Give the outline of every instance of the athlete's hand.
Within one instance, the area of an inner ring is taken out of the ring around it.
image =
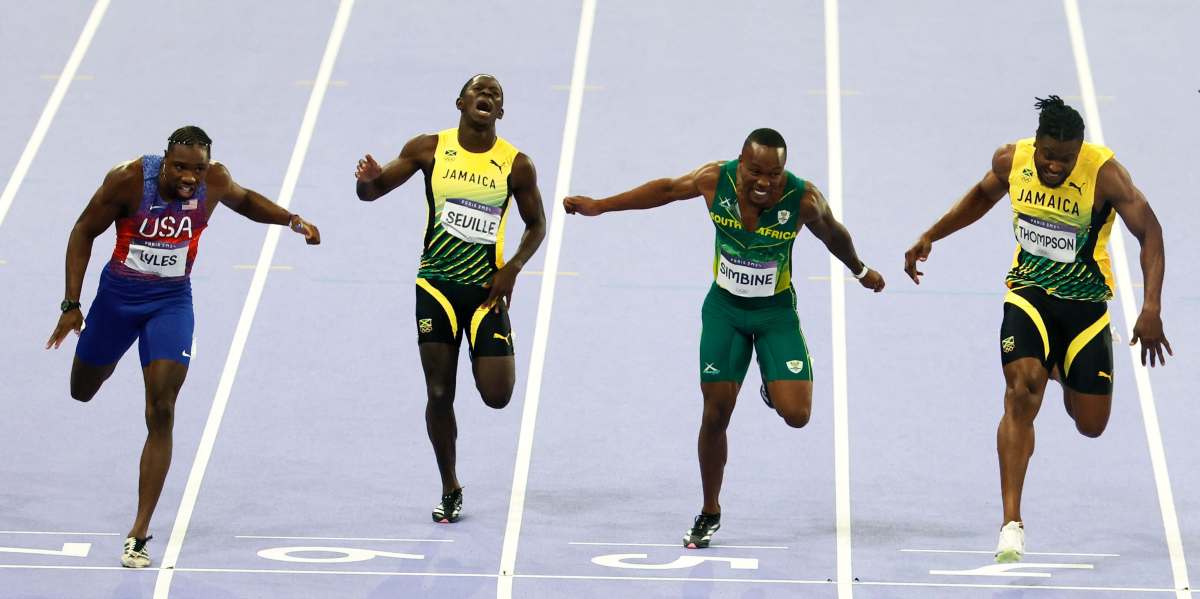
[[[1151,368],[1156,365],[1156,356],[1158,365],[1165,365],[1165,359],[1162,350],[1165,346],[1168,355],[1174,356],[1170,345],[1163,332],[1163,327],[1160,315],[1157,311],[1143,309],[1136,322],[1132,332],[1130,346],[1134,345],[1140,340],[1142,345],[1141,354],[1141,362],[1144,367],[1147,363],[1148,354]]]
[[[881,274],[873,269],[868,269],[868,273],[859,280],[860,284],[864,287],[872,290],[877,293],[883,290],[885,286],[885,281]]]
[[[364,158],[358,161],[355,175],[357,180],[367,182],[373,180],[382,174],[382,168],[376,160],[368,153]]]
[[[924,274],[916,268],[918,260],[923,262],[927,260],[932,248],[932,240],[923,234],[912,247],[905,252],[905,271],[916,284],[920,284],[919,277]]]
[[[297,215],[293,215],[289,224],[290,229],[295,232],[304,236],[305,240],[308,245],[320,245],[320,233],[317,227],[311,223],[305,220]]]
[[[77,335],[81,332],[84,321],[83,315],[80,309],[73,309],[61,315],[55,329],[49,339],[46,345],[46,349],[54,348],[58,349],[67,336],[69,332],[74,331]]]
[[[511,305],[511,298],[519,270],[509,264],[497,271],[493,276],[490,282],[484,285],[490,290],[488,297],[483,305],[498,314],[501,310],[500,301],[506,306]]]
[[[584,196],[570,196],[563,199],[564,208],[567,214],[579,214],[585,216],[596,216],[603,213],[599,202],[590,197]]]

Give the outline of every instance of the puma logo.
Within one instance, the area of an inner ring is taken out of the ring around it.
[[[1097,376],[1099,376],[1107,379],[1111,381],[1113,377],[1109,374],[1103,371],[1098,371]]]
[[[492,165],[496,166],[496,168],[502,172],[503,170],[503,165],[497,162],[493,159],[489,160],[489,161]]]
[[[512,333],[510,332],[507,336],[501,335],[498,333],[493,333],[493,338],[505,341],[507,343],[511,346],[512,344]]]
[[[1077,190],[1080,194],[1083,194],[1083,187],[1073,182],[1068,182],[1068,186],[1073,188]],[[1086,186],[1086,183],[1082,184]]]

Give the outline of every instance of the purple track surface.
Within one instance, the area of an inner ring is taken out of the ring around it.
[[[168,587],[159,571],[231,349],[266,229],[221,208],[205,234],[194,274],[198,348],[177,407],[173,466],[152,524],[154,568],[120,569],[119,548],[135,509],[138,459],[144,437],[142,376],[130,355],[89,405],[67,397],[73,338],[59,351],[40,350],[56,321],[67,232],[111,165],[162,148],[170,130],[194,122],[213,135],[215,155],[242,185],[278,198],[339,2],[112,0],[0,228],[0,409],[0,597],[23,598],[739,597],[1191,597],[1176,586],[1188,564],[1170,552],[1151,448],[1164,447],[1182,548],[1200,547],[1200,415],[1193,403],[1200,360],[1188,341],[1200,339],[1199,223],[1187,197],[1200,183],[1192,147],[1199,138],[1200,4],[1185,0],[1083,0],[1081,15],[1104,135],[1163,221],[1169,260],[1162,315],[1177,355],[1150,375],[1162,438],[1147,434],[1120,300],[1109,305],[1118,339],[1113,414],[1106,434],[1095,440],[1077,435],[1053,386],[1046,394],[1024,498],[1029,554],[1022,570],[962,572],[989,566],[1001,515],[994,438],[1004,391],[996,344],[1011,241],[1003,203],[971,228],[935,245],[918,288],[900,270],[911,241],[982,175],[995,147],[1033,132],[1033,97],[1056,93],[1083,109],[1066,14],[1060,2],[838,1],[842,110],[840,157],[827,150],[825,9],[821,2],[597,1],[569,191],[599,197],[735,155],[749,129],[777,127],[791,143],[789,169],[829,192],[829,159],[844,162],[843,218],[863,259],[883,273],[890,286],[877,296],[848,281],[845,290],[849,495],[838,497],[833,386],[837,327],[827,251],[807,233],[797,242],[793,277],[816,375],[812,423],[792,430],[757,399],[758,373],[752,366],[730,429],[721,529],[709,551],[684,551],[678,541],[702,502],[694,447],[701,406],[696,369],[700,305],[711,279],[712,230],[699,201],[593,219],[566,217],[560,249],[546,243],[521,277],[512,306],[519,378],[511,406],[498,412],[481,404],[463,356],[458,384],[459,474],[466,487],[465,518],[453,527],[429,522],[440,484],[424,428],[424,387],[412,325],[415,268],[426,214],[420,177],[372,205],[356,201],[353,164],[365,152],[385,162],[413,135],[454,126],[456,90],[474,72],[495,73],[506,87],[506,115],[497,130],[536,162],[548,220],[563,217],[553,211],[581,10],[577,1],[355,3],[289,208],[321,226],[323,245],[312,249],[286,231],[279,243],[235,375]],[[85,0],[0,2],[0,184],[7,185],[94,4]],[[519,529],[509,515],[521,434],[532,447]],[[85,308],[113,243],[111,232],[97,239],[84,288]],[[543,371],[530,381],[536,322],[549,313]],[[540,301],[543,260],[560,250],[552,305]],[[1137,298],[1142,298],[1136,240],[1125,234]],[[521,427],[531,389],[538,399],[535,430]],[[838,500],[850,506],[839,558]],[[517,550],[511,571],[502,559],[506,536]]]

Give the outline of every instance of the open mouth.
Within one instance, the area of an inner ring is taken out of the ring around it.
[[[763,190],[753,189],[752,192],[753,196],[759,199],[766,199],[769,194],[769,190]]]
[[[195,186],[191,184],[179,183],[181,184],[176,185],[176,191],[180,198],[189,198],[193,195],[195,190]]]
[[[495,107],[491,101],[481,97],[475,104],[475,110],[480,113],[486,115],[490,115],[493,111]]]

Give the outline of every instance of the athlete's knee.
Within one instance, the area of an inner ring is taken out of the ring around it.
[[[455,395],[455,388],[453,384],[446,384],[439,382],[428,382],[427,389],[428,407],[438,409],[448,409],[452,407]]]
[[[511,400],[512,390],[511,386],[496,388],[488,388],[482,387],[479,389],[481,397],[487,406],[494,409],[501,409],[507,406]]]
[[[801,428],[805,426],[809,423],[811,414],[811,406],[805,405],[790,406],[786,407],[779,405],[776,410],[779,414],[790,427],[797,428]]]
[[[733,409],[733,402],[717,401],[705,401],[702,420],[702,428],[710,430],[725,430],[730,422]]]
[[[95,396],[100,386],[92,384],[85,384],[72,379],[70,386],[70,394],[72,398],[80,402],[88,402]]]
[[[151,396],[147,402],[146,409],[146,421],[148,429],[152,432],[170,432],[173,427],[173,423],[175,407],[175,397],[174,392],[160,396]]]
[[[1026,377],[1019,376],[1010,378],[1006,388],[1005,414],[1020,420],[1032,420],[1039,410],[1042,398],[1042,390],[1034,379]]]
[[[1106,428],[1107,424],[1107,420],[1099,421],[1092,421],[1082,418],[1076,418],[1076,429],[1083,435],[1090,438],[1096,438],[1100,437]]]

